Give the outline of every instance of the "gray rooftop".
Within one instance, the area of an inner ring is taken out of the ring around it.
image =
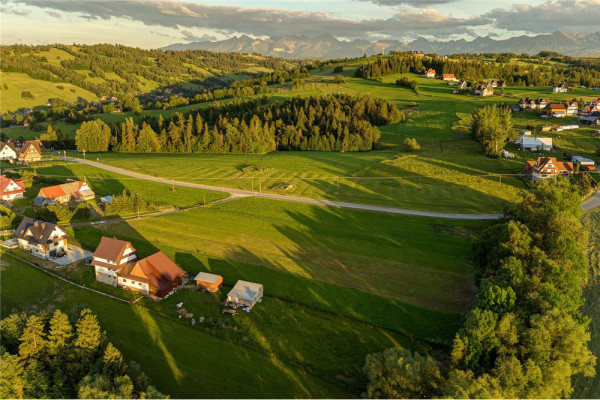
[[[240,299],[252,301],[256,295],[260,290],[263,286],[263,285],[256,283],[249,282],[241,280],[238,280],[236,284],[228,294],[228,296],[234,297]]]

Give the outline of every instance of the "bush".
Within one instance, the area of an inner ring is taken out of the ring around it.
[[[404,87],[411,89],[417,94],[419,94],[418,91],[418,85],[417,81],[408,79],[407,77],[403,77],[397,80],[396,81],[396,85]]]
[[[333,73],[342,73],[344,69],[343,66],[337,66],[333,69]]]
[[[146,211],[152,208],[150,204],[147,202],[142,194],[138,193],[131,194],[125,191],[119,196],[113,196],[111,204],[107,205],[105,211],[105,215],[120,215]]]
[[[33,94],[29,91],[22,91],[21,93],[21,97],[25,99],[32,99],[34,98]]]
[[[420,146],[416,139],[417,138],[406,138],[404,142],[404,144],[406,147],[408,151],[415,151],[420,150]]]
[[[10,208],[0,205],[0,229],[9,229],[14,227],[14,223],[16,216],[15,212],[10,209]]]
[[[345,78],[341,75],[336,75],[334,79],[334,82],[337,83],[344,83],[346,82]]]

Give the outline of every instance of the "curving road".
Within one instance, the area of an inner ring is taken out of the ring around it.
[[[186,182],[162,178],[140,173],[93,161],[66,157],[67,161],[75,162],[85,164],[97,168],[127,176],[164,184],[185,187],[228,193],[234,196],[230,200],[245,197],[256,197],[276,200],[296,202],[333,207],[406,215],[438,218],[471,220],[496,220],[502,218],[503,214],[463,214],[423,211],[397,208],[364,204],[344,202],[275,194],[256,192],[245,190]]]
[[[597,207],[600,207],[600,190],[595,193],[582,204],[582,207],[585,211],[593,209]]]

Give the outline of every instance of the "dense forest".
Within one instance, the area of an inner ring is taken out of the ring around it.
[[[478,82],[488,79],[494,79],[505,80],[508,86],[551,86],[558,82],[568,82],[574,85],[590,87],[600,86],[600,66],[594,62],[568,60],[571,66],[567,67],[552,64],[512,63],[484,61],[475,56],[455,55],[450,57],[432,56],[417,56],[411,53],[396,53],[386,57],[379,57],[374,61],[359,65],[355,73],[356,77],[369,78],[377,78],[384,75],[409,72],[422,74],[429,68],[435,69],[437,74],[446,74],[453,73],[457,78],[469,81]]]
[[[385,125],[404,121],[405,115],[390,102],[372,97],[353,97],[346,95],[331,95],[320,97],[295,97],[279,102],[270,102],[267,98],[248,100],[237,100],[227,103],[218,103],[188,114],[176,113],[170,118],[148,118],[137,124],[130,118],[123,123],[110,127],[100,120],[85,122],[77,132],[75,140],[78,149],[90,151],[106,151],[150,153],[158,152],[181,153],[262,153],[277,150],[356,151],[370,151],[378,142],[380,135],[376,125]]]
[[[541,181],[516,205],[507,210],[506,221],[483,230],[474,247],[474,258],[479,289],[475,306],[467,316],[463,327],[455,337],[449,361],[444,365],[430,356],[423,356],[404,349],[392,349],[368,357],[365,369],[369,378],[366,395],[370,397],[393,398],[423,398],[568,398],[572,392],[572,378],[577,375],[594,376],[596,359],[587,346],[590,340],[589,319],[580,313],[584,301],[582,288],[587,280],[588,268],[584,253],[586,237],[581,221],[581,198],[577,188],[566,178]]]
[[[79,86],[101,96],[123,95],[127,93],[138,94],[150,91],[146,81],[154,82],[158,87],[165,87],[181,82],[201,83],[206,81],[206,87],[218,86],[215,77],[244,71],[248,75],[254,75],[265,70],[285,71],[297,67],[289,61],[274,58],[233,53],[222,53],[198,50],[176,51],[146,50],[119,45],[102,44],[73,46],[56,44],[51,46],[32,46],[22,45],[0,46],[0,69],[5,72],[24,72],[33,78],[56,82],[64,82]],[[43,52],[57,49],[69,55],[57,63],[48,61]],[[85,78],[102,78],[101,82]],[[117,74],[121,79],[117,78],[110,74]]]
[[[37,314],[14,313],[4,317],[0,322],[0,332],[2,339],[0,350],[0,398],[114,398],[118,399],[147,398],[166,398],[163,394],[150,385],[149,379],[135,362],[126,363],[120,351],[108,341],[96,318],[89,309],[83,309],[80,313],[72,312],[67,313],[57,310],[51,315],[45,313]]]

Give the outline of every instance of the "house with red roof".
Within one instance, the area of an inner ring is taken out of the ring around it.
[[[427,70],[425,74],[425,77],[430,78],[435,78],[436,76],[436,70],[431,68]]]
[[[11,201],[23,198],[26,191],[24,188],[24,184],[21,180],[9,178],[4,175],[0,175],[0,196],[1,200],[6,201]]]
[[[34,206],[44,206],[50,204],[64,204],[70,202],[71,200],[76,201],[87,201],[95,198],[95,194],[86,182],[71,180],[63,184],[42,188],[39,192],[36,198],[34,198]]]
[[[454,74],[442,74],[442,79],[445,81],[455,81],[456,79]]]
[[[524,168],[524,173],[530,176],[532,180],[537,181],[560,175],[565,176],[572,176],[574,171],[574,166],[572,162],[563,162],[557,161],[555,157],[540,157],[535,161],[527,161]]]

